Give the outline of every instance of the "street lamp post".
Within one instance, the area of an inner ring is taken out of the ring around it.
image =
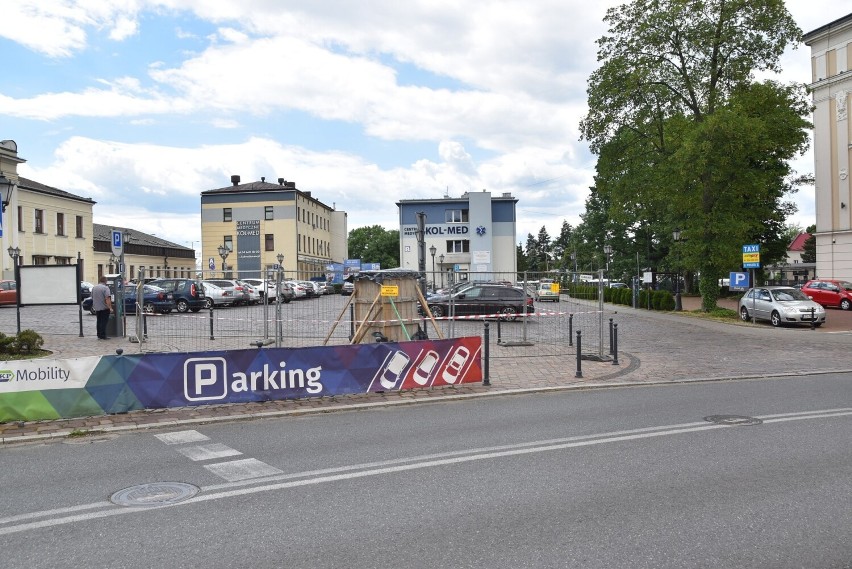
[[[18,293],[19,271],[19,266],[20,248],[10,246],[7,250],[9,255],[13,260],[14,277],[16,284],[16,310],[17,332],[19,335],[21,331],[20,318],[20,299],[17,297]]]
[[[610,261],[613,251],[612,246],[607,243],[604,247],[604,252],[606,256],[606,278],[609,279],[609,267]]]
[[[676,263],[676,272],[675,276],[676,282],[675,305],[675,311],[682,311],[682,300],[680,288],[680,277],[678,263]],[[681,241],[681,230],[677,227],[673,232],[673,239],[676,243]]]
[[[437,250],[433,244],[429,249],[431,255],[432,261],[432,289],[434,292],[435,288],[435,257]]]
[[[217,248],[218,253],[222,259],[223,263],[222,264],[223,278],[227,277],[226,276],[225,272],[227,268],[226,259],[230,255],[230,250],[223,244]]]
[[[441,269],[441,288],[445,287],[444,286],[444,280],[443,273],[444,275],[443,265],[445,256],[442,254],[438,256],[439,261],[439,265]]]

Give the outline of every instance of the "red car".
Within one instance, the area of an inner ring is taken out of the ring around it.
[[[0,283],[0,305],[17,304],[17,296],[16,281],[12,280],[2,280]]]
[[[802,288],[802,292],[824,307],[839,307],[844,310],[848,310],[852,309],[852,283],[847,281],[832,279],[815,279],[807,282]]]

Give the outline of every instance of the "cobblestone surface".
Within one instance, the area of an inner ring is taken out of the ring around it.
[[[66,436],[73,431],[107,432],[298,414],[387,405],[414,404],[466,397],[477,397],[552,390],[597,388],[641,384],[734,379],[835,372],[852,373],[849,351],[852,340],[852,326],[835,326],[830,330],[811,330],[806,327],[775,329],[768,325],[710,321],[683,313],[658,313],[606,304],[605,317],[618,325],[618,366],[605,354],[605,361],[581,360],[582,377],[577,377],[576,347],[566,346],[562,355],[526,355],[524,346],[491,349],[517,350],[517,357],[492,358],[490,362],[489,385],[477,384],[409,391],[242,404],[234,404],[137,411],[124,414],[78,419],[0,424],[0,442],[21,443]],[[121,340],[100,341],[93,337],[47,335],[44,348],[54,351],[53,358],[63,359],[115,353],[118,346],[135,353],[131,345]],[[684,310],[697,307],[695,299],[684,299]],[[596,354],[583,353],[586,358],[600,355],[600,348]]]

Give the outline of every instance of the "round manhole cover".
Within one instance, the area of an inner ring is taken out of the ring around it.
[[[704,418],[705,421],[722,425],[739,426],[757,425],[762,424],[762,420],[754,417],[734,415],[712,415]]]
[[[120,506],[147,507],[154,507],[170,505],[177,503],[192,497],[199,492],[199,488],[191,484],[176,482],[159,482],[139,485],[127,488],[116,492],[110,497],[110,501]]]

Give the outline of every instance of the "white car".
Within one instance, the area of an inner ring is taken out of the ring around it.
[[[295,299],[301,299],[307,297],[307,290],[303,285],[296,281],[287,281],[287,284],[289,284],[293,291]]]
[[[242,285],[244,290],[248,293],[249,297],[248,304],[257,304],[262,301],[262,294],[260,288],[244,280],[238,280],[237,282]]]

